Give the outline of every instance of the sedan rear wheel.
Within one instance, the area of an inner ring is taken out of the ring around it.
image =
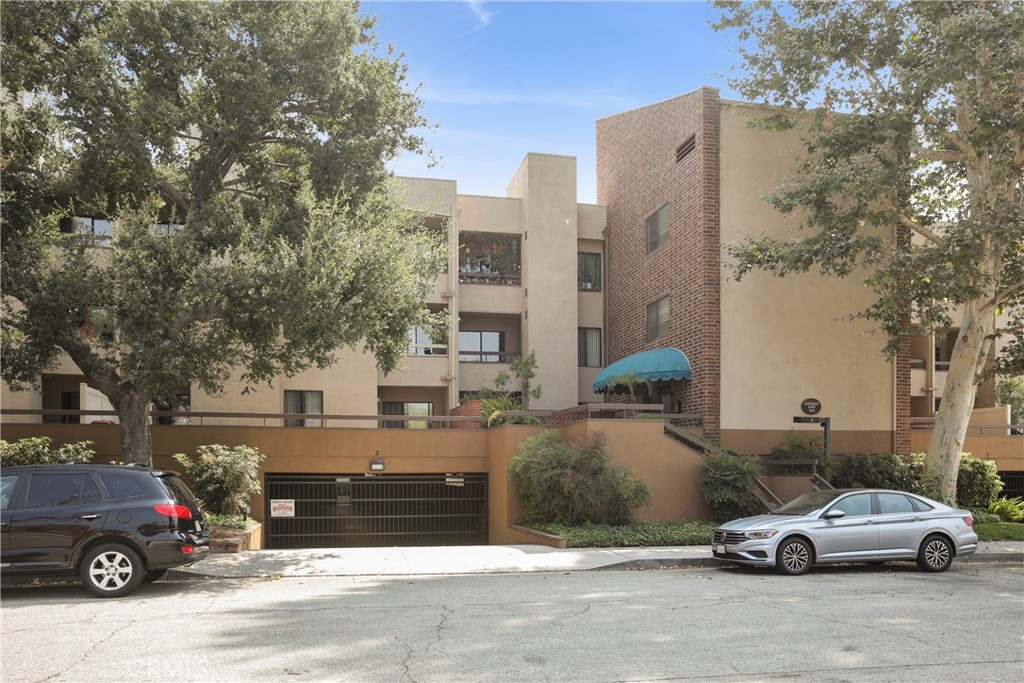
[[[81,566],[80,573],[85,587],[95,595],[106,598],[121,597],[133,591],[142,581],[144,570],[139,557],[131,548],[117,543],[99,546],[88,553]]]
[[[917,560],[919,568],[927,572],[942,572],[948,569],[953,559],[953,548],[951,544],[945,537],[935,535],[925,539],[920,548]]]
[[[812,562],[812,551],[808,543],[799,538],[786,539],[778,548],[776,559],[776,568],[780,573],[790,575],[797,575],[805,573],[809,568]]]

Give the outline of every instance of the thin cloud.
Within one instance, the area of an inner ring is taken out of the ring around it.
[[[489,24],[495,13],[486,11],[483,7],[483,3],[482,0],[466,0],[467,3],[470,9],[476,16],[480,22],[480,23],[477,29],[483,28]]]

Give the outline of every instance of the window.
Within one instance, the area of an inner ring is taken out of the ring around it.
[[[668,205],[666,204],[647,219],[646,224],[647,254],[656,250],[666,243],[668,234]]]
[[[908,497],[901,494],[887,493],[879,493],[878,498],[880,513],[883,514],[908,513],[915,512],[915,507],[912,502]]]
[[[383,415],[400,415],[410,417],[418,416],[427,417],[432,416],[433,403],[429,402],[386,402],[382,404]],[[427,429],[431,426],[427,420],[402,420],[400,421],[384,421],[384,428]]]
[[[5,475],[0,476],[0,510],[5,510],[9,507],[13,493],[17,483],[18,475]]]
[[[578,252],[578,291],[601,292],[601,253],[594,253]]]
[[[53,474],[35,474],[31,477],[26,503],[26,508],[36,508],[55,507],[100,501],[102,497],[97,486],[89,474],[85,473],[57,473]]]
[[[428,355],[447,356],[447,345],[446,341],[435,342],[423,328],[416,327],[409,331],[409,347],[406,355],[417,356],[426,356]]]
[[[650,342],[658,338],[667,334],[669,330],[669,297],[663,297],[647,306],[646,319],[646,341]]]
[[[588,328],[580,327],[578,330],[579,367],[602,367],[601,334],[601,328]]]
[[[284,390],[284,412],[294,414],[323,414],[323,391],[310,391]],[[285,426],[321,426],[324,421],[315,419],[285,418]]]
[[[871,498],[870,494],[858,494],[847,497],[841,500],[829,509],[831,510],[840,510],[846,513],[846,517],[871,515]]]
[[[507,235],[484,233],[464,233],[460,235],[459,258],[460,282],[474,284],[492,284],[515,285],[521,284],[521,249],[520,240],[517,235]]]
[[[106,489],[111,500],[118,500],[141,496],[146,494],[146,488],[132,477],[118,474],[104,473],[99,476]]]
[[[501,362],[505,360],[505,333],[500,331],[459,331],[459,360],[469,362]]]
[[[106,241],[111,238],[113,229],[113,223],[107,219],[84,216],[76,216],[72,218],[67,217],[60,220],[60,231],[63,233],[72,233],[91,234],[99,241]]]

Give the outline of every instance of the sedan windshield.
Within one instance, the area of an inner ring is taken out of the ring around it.
[[[770,514],[777,515],[785,515],[796,516],[808,514],[830,503],[844,492],[831,490],[833,491],[819,491],[802,495],[772,511]]]

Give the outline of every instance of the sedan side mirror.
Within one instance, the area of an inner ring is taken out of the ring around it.
[[[846,513],[842,510],[836,510],[835,509],[827,511],[823,516],[824,519],[837,519],[845,517]]]

